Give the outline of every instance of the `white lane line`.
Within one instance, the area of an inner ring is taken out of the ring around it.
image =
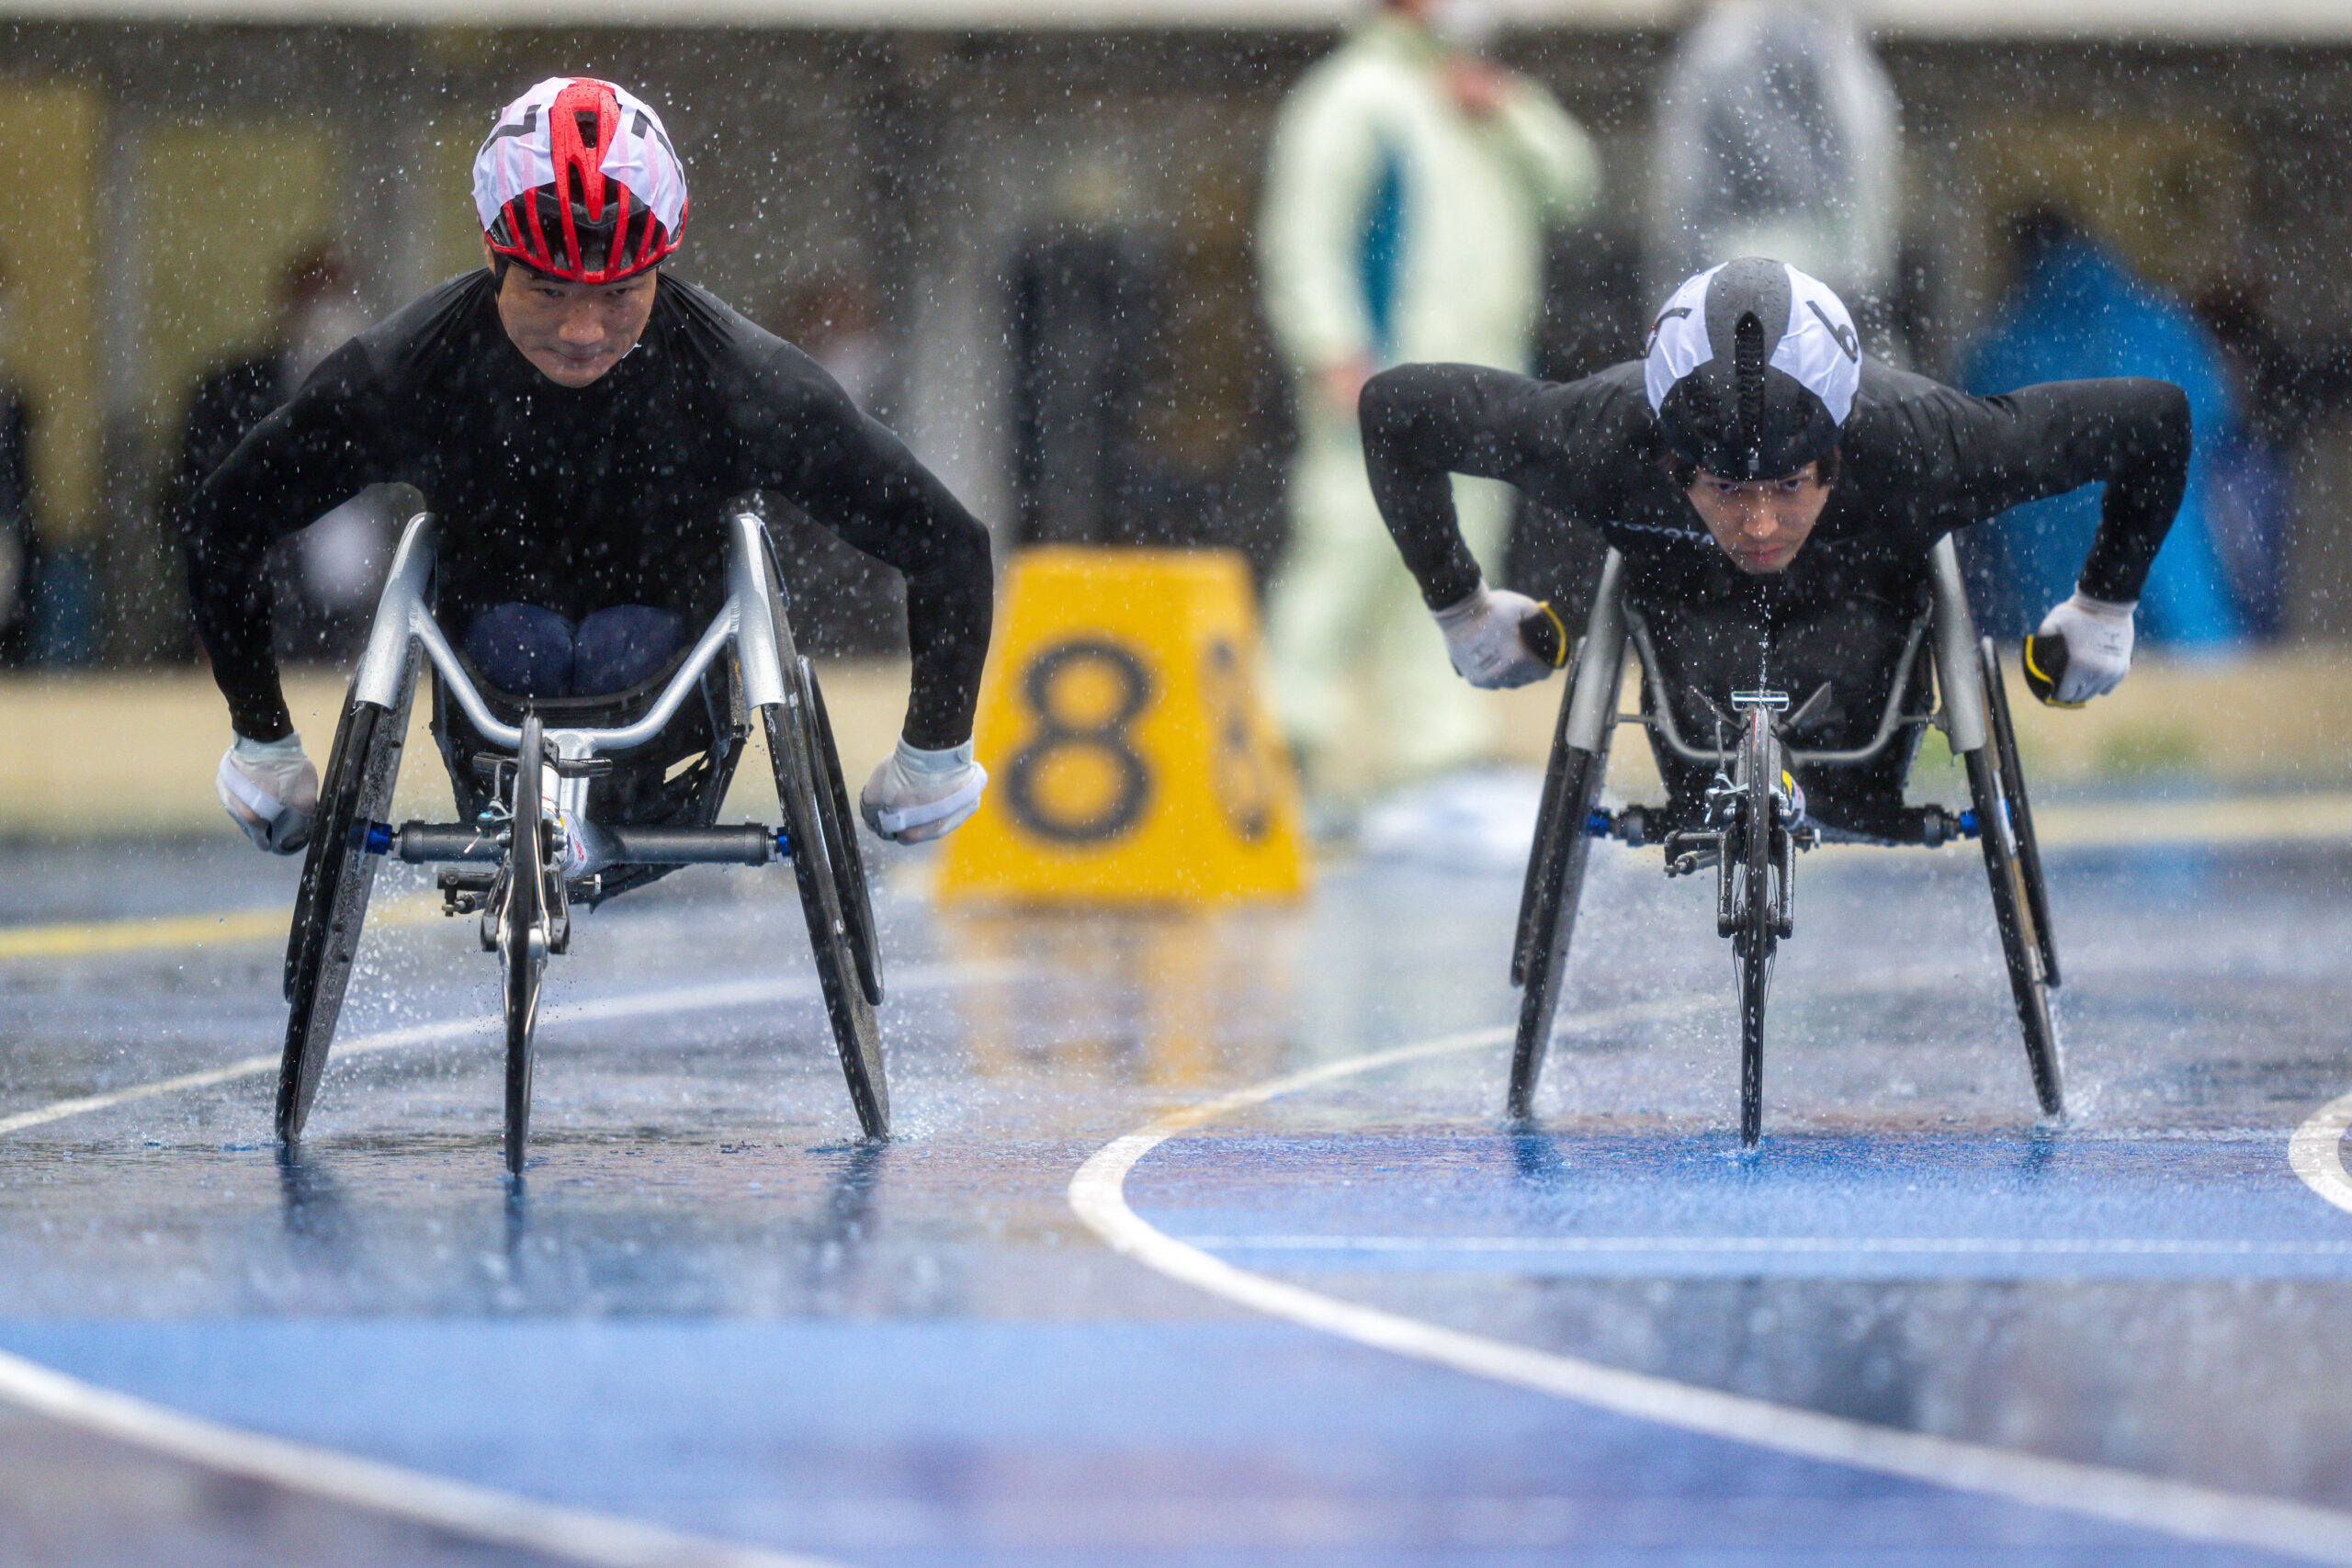
[[[1123,1191],[1132,1167],[1166,1140],[1302,1089],[1396,1065],[1496,1044],[1512,1039],[1513,1030],[1500,1027],[1329,1063],[1170,1113],[1099,1149],[1071,1179],[1068,1198],[1076,1214],[1114,1250],[1182,1283],[1267,1314],[1395,1354],[1701,1435],[2183,1538],[2263,1549],[2328,1563],[2352,1565],[2352,1514],[1884,1427],[1603,1366],[1429,1323],[1343,1300],[1241,1269],[1158,1230],[1132,1212]],[[1660,1010],[1655,1005],[1586,1015],[1577,1028],[1608,1027]]]
[[[237,1475],[321,1499],[433,1527],[472,1540],[508,1546],[605,1568],[847,1568],[837,1560],[758,1549],[677,1532],[629,1519],[550,1505],[441,1476],[238,1430],[82,1382],[0,1351],[0,1398],[43,1416],[211,1472]]]
[[[2352,1242],[2276,1242],[2155,1238],[1922,1237],[1725,1235],[1430,1236],[1240,1234],[1227,1235],[1186,1235],[1175,1239],[1204,1250],[1225,1252],[1237,1250],[1479,1255],[1846,1255],[2095,1258],[2099,1257],[2168,1257],[2233,1258],[2352,1258]]]
[[[555,1506],[433,1474],[232,1428],[97,1386],[0,1351],[0,1400],[57,1421],[213,1472],[240,1475],[288,1490],[441,1529],[467,1539],[508,1545],[601,1568],[848,1568],[839,1561],[731,1544],[605,1515]],[[587,1000],[547,1010],[541,1023],[632,1018],[650,1014],[774,1002],[820,994],[813,977],[738,982]],[[0,1134],[276,1070],[280,1058],[273,1054],[111,1092],[68,1100],[0,1120]],[[430,1043],[492,1031],[496,1019],[481,1014],[379,1032],[338,1044],[339,1056]],[[892,977],[900,990],[986,982],[1018,968],[1013,965],[934,965],[909,969]]]
[[[2289,1156],[2291,1168],[2319,1197],[2338,1208],[2352,1213],[2352,1175],[2348,1175],[2342,1156],[2342,1143],[2348,1125],[2352,1125],[2352,1094],[2346,1094],[2323,1105],[2301,1124],[2290,1142]]]
[[[595,999],[546,1009],[540,1025],[571,1021],[602,1021],[670,1012],[763,1004],[816,997],[821,993],[814,977],[736,982]],[[247,1057],[219,1066],[104,1093],[61,1100],[0,1119],[0,1135],[126,1104],[206,1088],[278,1069],[282,1056],[276,1053]],[[445,1020],[357,1037],[334,1045],[329,1063],[356,1055],[446,1042],[486,1033],[500,1027],[498,1017],[486,1013]],[[893,988],[920,990],[957,985],[987,983],[1018,968],[1009,964],[917,966],[889,976]]]

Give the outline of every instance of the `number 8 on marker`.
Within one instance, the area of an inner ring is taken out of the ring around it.
[[[1002,796],[1014,820],[1038,837],[1068,843],[1094,843],[1124,834],[1140,820],[1151,795],[1151,772],[1130,742],[1126,729],[1152,700],[1152,682],[1144,662],[1127,649],[1113,642],[1082,638],[1054,643],[1038,651],[1023,671],[1021,692],[1037,724],[1027,744],[1009,761]]]

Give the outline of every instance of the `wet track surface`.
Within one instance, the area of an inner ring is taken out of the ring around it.
[[[850,1564],[2216,1563],[2352,1559],[2352,1219],[2294,1173],[2289,1138],[2352,1083],[2352,851],[2057,850],[2052,859],[2070,1117],[2037,1124],[1975,850],[1813,855],[1774,987],[1763,1147],[1738,1152],[1732,976],[1701,888],[1665,882],[1651,853],[1597,850],[1536,1126],[1501,1123],[1516,877],[1363,862],[1328,867],[1309,905],[1200,918],[943,914],[904,892],[884,897],[896,1141],[862,1145],[831,1054],[787,872],[689,872],[585,919],[549,974],[528,1177],[511,1191],[500,1168],[495,964],[391,876],[302,1152],[281,1160],[267,1138],[272,1071],[153,1094],[141,1088],[275,1054],[282,1026],[276,935],[294,872],[237,847],[0,852],[0,1352],[228,1426],[694,1536]],[[201,1467],[0,1404],[0,1561],[485,1562],[624,1560],[616,1547],[506,1544]],[[1166,1253],[1115,1253],[1072,1206],[1071,1177],[1123,1134],[1226,1094],[1243,1099],[1143,1148],[1110,1186]],[[1413,1327],[1389,1350],[1330,1329],[1350,1310]],[[1229,1264],[1225,1294],[1170,1276],[1167,1257]],[[1443,1357],[1472,1342],[1518,1354],[1475,1376]],[[1271,1098],[1248,1092],[1318,1067],[1324,1077]],[[2095,1505],[2115,1478],[2163,1483]]]

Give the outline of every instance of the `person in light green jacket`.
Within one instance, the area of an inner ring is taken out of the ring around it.
[[[1483,58],[1476,0],[1388,0],[1361,17],[1346,42],[1305,74],[1284,102],[1274,131],[1259,227],[1259,261],[1268,321],[1295,382],[1300,444],[1290,477],[1291,549],[1270,591],[1269,644],[1278,716],[1302,759],[1309,789],[1329,797],[1352,784],[1393,784],[1475,761],[1488,742],[1488,714],[1462,701],[1451,671],[1428,641],[1423,606],[1397,562],[1367,485],[1355,414],[1358,394],[1372,373],[1398,362],[1454,361],[1528,372],[1542,299],[1545,227],[1582,218],[1600,194],[1600,159],[1583,129],[1541,86]],[[1509,515],[1508,491],[1486,481],[1456,480],[1463,531],[1482,558],[1497,558]],[[1352,722],[1377,735],[1369,778],[1343,779],[1336,764]]]

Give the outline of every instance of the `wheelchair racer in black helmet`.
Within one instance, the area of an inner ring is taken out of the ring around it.
[[[1806,750],[1850,750],[1865,742],[1888,703],[1904,633],[1925,602],[1927,553],[1948,532],[2086,483],[2103,482],[2102,518],[2074,594],[2042,620],[2034,645],[2064,675],[2030,682],[2043,700],[2073,706],[2112,689],[2129,671],[2133,606],[2183,493],[2191,440],[2187,398],[2168,382],[2120,378],[2044,384],[1977,398],[1864,356],[1845,306],[1819,281],[1781,262],[1747,257],[1697,274],[1677,288],[1656,319],[1644,356],[1566,385],[1460,364],[1402,366],[1372,378],[1360,402],[1370,483],[1388,526],[1442,632],[1455,670],[1480,687],[1521,686],[1549,672],[1518,635],[1535,603],[1487,583],[1453,523],[1450,474],[1506,479],[1541,505],[1597,531],[1624,557],[1626,594],[1652,627],[1668,692],[1684,734],[1707,735],[1709,712],[1688,695],[1751,684],[1764,669],[1798,697],[1829,687],[1792,740]],[[1907,749],[1806,784],[1815,818],[1863,836],[1880,836],[1908,769]],[[1655,744],[1678,818],[1695,817],[1705,781],[1698,769]]]
[[[185,515],[195,617],[235,730],[216,781],[224,807],[259,847],[289,854],[306,844],[318,784],[285,704],[270,640],[266,548],[371,483],[413,484],[442,520],[436,613],[491,685],[517,696],[550,698],[616,693],[659,671],[718,602],[726,502],[751,491],[776,492],[904,574],[914,678],[902,738],[863,790],[863,815],[881,836],[908,842],[944,835],[975,810],[987,776],[972,757],[970,731],[992,612],[988,533],[891,433],[864,414],[815,363],[700,288],[658,270],[678,245],[688,207],[684,170],[656,111],[623,88],[590,77],[543,81],[506,107],[475,159],[474,193],[488,266],[442,285],[331,355],[204,482]]]

